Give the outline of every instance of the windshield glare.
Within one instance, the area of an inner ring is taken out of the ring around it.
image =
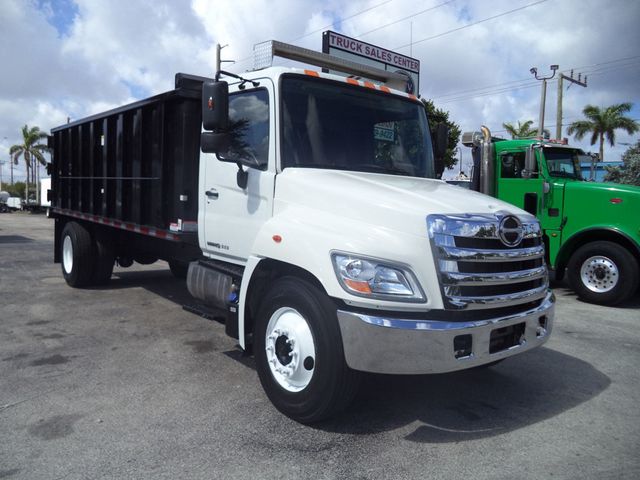
[[[551,148],[547,147],[543,149],[549,175],[553,177],[570,178],[582,180],[582,175],[580,167],[580,156],[584,155],[583,151],[566,148]]]
[[[282,168],[297,167],[335,169],[434,178],[432,150],[425,110],[419,103],[372,90],[326,80],[295,75],[287,75],[282,78],[282,122],[283,126],[282,159]]]

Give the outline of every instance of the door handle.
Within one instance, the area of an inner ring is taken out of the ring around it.
[[[209,189],[211,190],[207,190],[205,193],[207,197],[212,199],[216,199],[219,197],[219,193],[214,189]]]

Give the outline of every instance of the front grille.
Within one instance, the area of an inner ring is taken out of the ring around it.
[[[495,214],[431,215],[427,218],[428,229],[439,275],[441,288],[446,308],[453,309],[474,309],[497,308],[528,303],[544,298],[548,285],[547,270],[544,259],[544,246],[539,224],[535,217],[527,215],[515,216],[502,211]]]

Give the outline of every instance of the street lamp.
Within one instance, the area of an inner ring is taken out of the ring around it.
[[[534,75],[537,80],[542,80],[542,88],[541,99],[540,112],[539,123],[538,136],[542,139],[544,135],[544,118],[545,112],[546,90],[546,84],[547,80],[552,79],[555,75],[559,67],[558,65],[551,65],[550,68],[552,72],[551,76],[543,77],[539,77],[538,74],[537,67],[532,67],[529,72]]]

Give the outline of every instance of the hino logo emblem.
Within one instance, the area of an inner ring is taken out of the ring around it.
[[[505,246],[512,247],[519,245],[522,240],[524,235],[524,231],[522,223],[518,217],[511,215],[506,215],[500,222],[498,232],[498,237]]]

